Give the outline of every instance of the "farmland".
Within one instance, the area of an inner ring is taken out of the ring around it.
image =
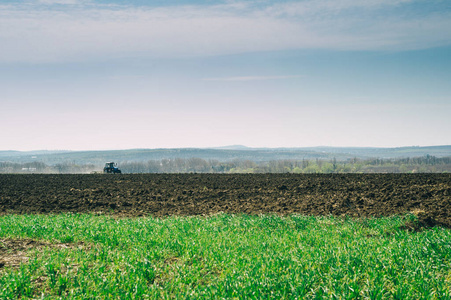
[[[171,216],[210,215],[220,212],[238,214],[272,214],[287,215],[295,213],[307,215],[347,215],[353,217],[376,217],[417,212],[423,220],[433,224],[451,225],[451,174],[314,174],[308,175],[288,174],[129,174],[106,176],[102,174],[76,175],[5,175],[0,175],[0,214],[13,213],[56,213],[63,212],[86,213],[92,212],[125,216],[147,216],[162,217]]]
[[[436,299],[451,299],[450,245],[451,235],[450,227],[451,178],[449,174],[342,174],[326,175],[272,174],[151,174],[93,175],[0,175],[0,298],[126,298],[131,299],[184,298],[188,299],[207,298],[301,298]]]
[[[116,218],[86,214],[64,214],[60,215],[11,215],[0,217],[0,265],[0,298],[60,298],[85,299],[89,298],[154,299],[168,298],[185,299],[212,298],[273,299],[294,298],[305,299],[356,298],[379,299],[447,299],[451,297],[450,247],[451,231],[440,227],[416,232],[405,230],[405,224],[416,219],[412,216],[357,220],[336,217],[274,216],[255,216],[218,214],[210,217]]]

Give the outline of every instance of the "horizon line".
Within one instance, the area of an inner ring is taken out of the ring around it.
[[[380,146],[329,146],[325,145],[311,146],[291,146],[269,147],[264,146],[260,147],[251,147],[243,145],[231,145],[219,146],[197,147],[168,147],[146,148],[135,148],[113,149],[81,149],[77,150],[65,149],[44,149],[22,150],[16,150],[12,149],[0,150],[0,152],[36,152],[40,151],[45,152],[87,152],[110,151],[120,151],[143,150],[161,150],[184,149],[191,149],[214,150],[241,150],[239,149],[232,149],[234,148],[244,148],[252,150],[253,149],[300,149],[323,148],[347,148],[364,149],[362,148],[371,149],[388,149],[411,148],[419,148],[442,147],[451,147],[451,144],[443,144],[441,145],[420,145],[398,146],[392,146],[388,147]],[[226,148],[231,148],[231,149],[224,149]]]

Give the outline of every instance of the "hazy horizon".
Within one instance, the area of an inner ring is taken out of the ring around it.
[[[0,151],[8,151],[31,152],[47,151],[50,152],[66,151],[73,152],[96,151],[116,151],[139,150],[148,150],[171,149],[209,149],[213,150],[217,149],[222,150],[231,150],[229,149],[238,150],[241,148],[248,149],[289,149],[302,149],[319,148],[317,149],[330,148],[332,149],[337,148],[343,148],[368,149],[372,148],[377,149],[384,149],[407,148],[417,148],[440,147],[451,147],[451,145],[411,145],[395,147],[376,147],[354,146],[331,146],[323,145],[303,147],[264,147],[266,146],[258,147],[249,147],[245,145],[224,145],[222,146],[193,147],[184,147],[168,148],[164,147],[150,148],[134,148],[112,149],[80,149],[76,150],[72,149],[33,149],[29,150],[7,149],[0,149]]]
[[[255,148],[304,147],[394,147],[451,145],[451,30],[451,6],[444,0],[373,0],[233,1],[190,1],[92,0],[4,0],[0,5],[0,126],[0,149],[24,151],[37,150],[101,150],[222,147],[226,145],[244,145]]]

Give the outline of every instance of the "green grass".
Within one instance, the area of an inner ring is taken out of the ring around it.
[[[189,217],[117,219],[105,216],[65,214],[48,216],[36,215],[9,215],[0,217],[0,239],[15,239],[28,238],[55,243],[71,243],[71,247],[47,246],[27,250],[28,262],[16,267],[6,266],[0,270],[0,299],[27,298],[102,299],[106,298],[137,299],[185,298],[190,299],[207,298],[268,299],[297,299],[451,299],[451,229],[434,228],[418,232],[409,232],[401,228],[408,221],[415,221],[413,216],[356,220],[330,217],[217,215],[209,217]]]

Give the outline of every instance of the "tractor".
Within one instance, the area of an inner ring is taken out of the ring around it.
[[[121,173],[121,170],[117,168],[117,163],[111,162],[107,162],[105,165],[104,170],[103,168],[104,173],[108,173],[119,174]]]

